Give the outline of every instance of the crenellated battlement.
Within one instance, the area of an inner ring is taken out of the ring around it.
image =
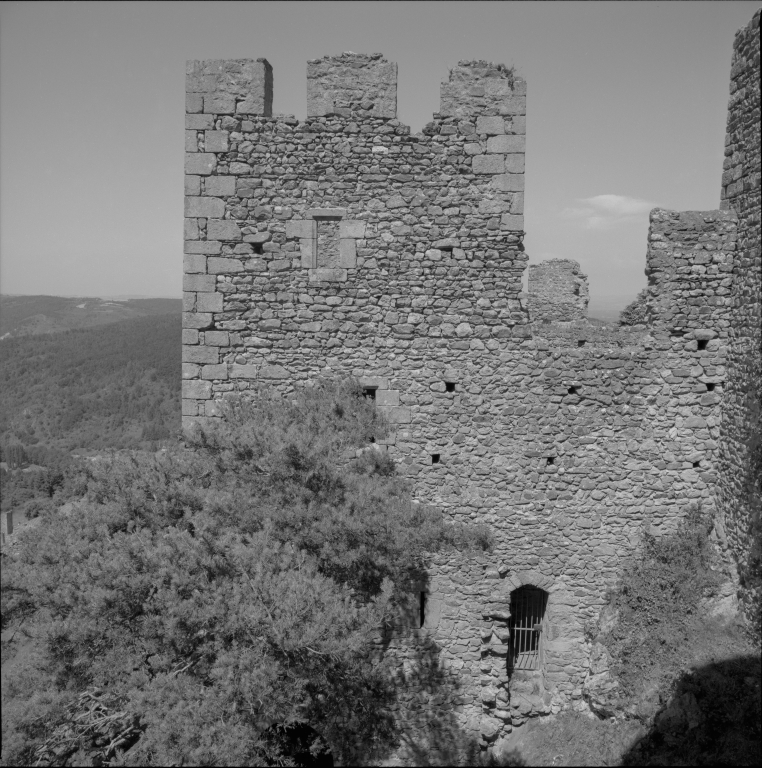
[[[357,114],[361,116],[395,119],[397,115],[397,63],[387,61],[380,53],[367,55],[350,52],[346,52],[336,56],[327,56],[307,62],[307,116],[319,116],[335,114],[347,117]]]

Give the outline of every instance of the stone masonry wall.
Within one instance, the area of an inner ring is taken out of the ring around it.
[[[739,568],[742,586],[749,587],[750,551],[756,538],[757,580],[759,576],[760,539],[762,522],[762,335],[762,268],[760,220],[760,165],[762,161],[760,154],[760,13],[759,9],[748,25],[737,32],[734,44],[722,190],[722,208],[735,211],[738,216],[738,245],[731,294],[731,337],[720,446],[720,477],[718,503],[727,528],[730,545]]]
[[[581,273],[579,262],[566,259],[551,259],[529,266],[528,286],[529,300],[529,314],[533,321],[551,320],[566,321],[586,318],[589,299],[587,276]]]
[[[645,525],[657,532],[673,530],[690,502],[713,509],[720,408],[729,335],[729,278],[735,245],[733,214],[653,212],[647,265],[652,277],[650,327],[616,328],[589,325],[584,319],[533,323],[520,299],[521,279],[527,260],[523,247],[525,83],[509,69],[481,62],[460,62],[442,88],[442,112],[416,137],[393,116],[374,116],[363,102],[375,102],[374,80],[367,100],[354,95],[331,113],[298,119],[252,112],[189,113],[186,167],[185,307],[183,333],[183,424],[215,418],[223,398],[269,382],[285,392],[322,376],[352,375],[376,391],[376,404],[396,427],[384,447],[413,482],[415,498],[439,506],[455,521],[487,523],[494,533],[495,549],[486,556],[437,555],[430,571],[424,627],[411,621],[394,646],[408,667],[416,652],[431,642],[454,685],[452,694],[433,696],[425,705],[433,718],[454,717],[459,727],[490,745],[528,717],[580,703],[590,660],[584,625],[595,620],[624,559],[637,550]],[[529,583],[549,593],[542,629],[542,665],[537,672],[509,674],[507,621],[511,591]],[[347,77],[347,54],[319,61],[326,91]],[[360,68],[392,73],[382,59],[351,54]],[[207,64],[192,63],[190,87]]]

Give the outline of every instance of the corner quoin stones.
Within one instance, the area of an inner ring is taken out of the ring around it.
[[[440,506],[453,520],[481,522],[491,527],[496,546],[488,556],[437,555],[430,569],[423,627],[415,610],[398,628],[392,648],[402,657],[425,639],[433,640],[458,693],[427,706],[451,716],[487,748],[526,718],[583,705],[583,686],[590,667],[590,647],[582,627],[596,618],[623,559],[637,549],[645,524],[657,533],[673,530],[693,501],[715,509],[723,400],[733,354],[735,317],[745,311],[747,273],[738,269],[738,229],[751,215],[746,209],[683,213],[652,211],[647,254],[649,324],[630,328],[601,327],[586,323],[587,283],[575,261],[550,262],[532,267],[529,297],[520,291],[526,263],[523,228],[526,83],[509,68],[482,61],[460,61],[442,85],[440,113],[416,136],[396,118],[396,66],[379,55],[346,53],[308,62],[308,118],[272,115],[272,69],[265,59],[189,62],[187,72],[183,358],[183,419],[185,427],[217,417],[220,400],[268,381],[285,393],[320,376],[352,375],[376,391],[376,403],[395,427],[384,447],[414,484],[416,500]],[[529,584],[547,591],[540,670],[509,677],[507,620],[512,590]],[[734,83],[760,60],[735,65]]]

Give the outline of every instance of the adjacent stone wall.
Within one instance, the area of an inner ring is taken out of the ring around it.
[[[552,259],[529,266],[528,288],[530,317],[534,321],[552,320],[568,321],[586,318],[589,299],[587,276],[581,273],[579,262],[566,259]]]
[[[759,9],[749,24],[738,32],[734,42],[721,203],[723,209],[735,211],[738,216],[738,245],[732,282],[730,315],[731,337],[720,446],[721,468],[718,496],[720,512],[727,528],[730,545],[738,565],[749,608],[749,588],[755,584],[759,604],[760,555],[762,527],[762,304],[762,258],[760,254],[760,162],[760,13]]]

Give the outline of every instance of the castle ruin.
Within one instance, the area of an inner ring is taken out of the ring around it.
[[[627,328],[587,323],[587,283],[576,262],[557,260],[529,267],[529,295],[521,291],[528,259],[523,247],[526,84],[513,70],[483,61],[460,61],[441,88],[441,109],[418,136],[396,118],[397,66],[378,55],[348,53],[308,62],[308,118],[272,115],[273,72],[267,60],[192,61],[187,68],[183,362],[183,419],[186,427],[218,417],[220,401],[268,381],[285,392],[321,377],[357,377],[395,428],[384,446],[414,485],[416,499],[441,507],[453,520],[488,524],[497,544],[488,556],[437,556],[419,605],[402,634],[411,644],[427,638],[438,646],[443,667],[458,681],[458,700],[432,702],[487,746],[529,718],[582,702],[591,663],[585,623],[596,620],[623,562],[639,547],[645,525],[656,533],[673,531],[688,506],[697,502],[715,515],[717,543],[744,569],[752,524],[760,508],[760,284],[759,11],[735,40],[721,209],[697,212],[651,211],[645,267],[649,279],[647,324]]]

